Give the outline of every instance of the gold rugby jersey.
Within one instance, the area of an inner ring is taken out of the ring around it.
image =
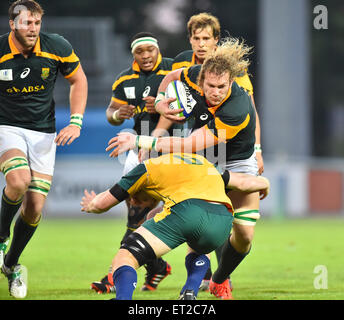
[[[164,209],[160,216],[169,214],[170,208],[176,204],[188,199],[197,199],[224,204],[232,214],[233,212],[232,204],[225,192],[225,186],[221,175],[211,163],[201,155],[184,153],[171,153],[144,161],[122,178],[110,191],[119,201],[143,191],[152,197],[158,200],[164,201]]]

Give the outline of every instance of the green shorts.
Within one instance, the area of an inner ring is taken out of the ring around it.
[[[190,199],[181,202],[171,207],[171,213],[161,220],[157,222],[152,219],[145,221],[142,225],[172,249],[177,247],[185,242],[194,250],[198,253],[203,254],[211,252],[222,245],[229,236],[232,226],[233,216],[224,205],[220,204],[210,203],[206,201],[197,199]]]

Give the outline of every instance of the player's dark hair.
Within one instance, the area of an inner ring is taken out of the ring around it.
[[[39,3],[33,0],[18,0],[14,2],[13,2],[9,8],[8,15],[9,13],[9,19],[14,21],[16,17],[20,14],[23,9],[29,11],[34,14],[39,14],[43,16],[44,12],[42,8]]]
[[[148,32],[140,32],[136,34],[132,37],[131,42],[131,44],[134,40],[145,37],[151,37],[156,39],[156,38],[152,33]]]

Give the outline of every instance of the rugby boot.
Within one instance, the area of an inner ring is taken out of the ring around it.
[[[27,283],[26,285],[27,280],[25,278],[24,273],[26,269],[25,267],[19,264],[15,265],[10,268],[8,268],[4,263],[1,269],[2,273],[8,278],[8,282],[10,295],[14,297],[14,298],[21,299],[25,298],[27,294]]]
[[[96,281],[91,283],[91,289],[98,293],[99,294],[108,293],[112,293],[116,292],[115,286],[109,282],[109,279],[108,275],[105,275],[100,281]]]
[[[155,271],[147,270],[145,281],[144,285],[142,286],[141,291],[152,291],[156,290],[159,283],[170,274],[171,274],[171,267],[166,261],[162,261],[164,262],[163,268],[159,269],[161,270]]]
[[[212,278],[210,281],[209,288],[210,293],[214,295],[218,298],[220,298],[224,300],[234,300],[233,295],[232,297],[231,289],[229,283],[229,279],[227,279],[222,283],[220,284],[213,282]]]
[[[196,297],[193,290],[186,290],[180,295],[179,300],[196,300]]]

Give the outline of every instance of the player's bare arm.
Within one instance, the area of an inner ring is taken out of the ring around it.
[[[219,142],[215,136],[209,130],[203,127],[197,130],[196,130],[189,136],[185,138],[175,137],[167,137],[157,138],[145,136],[139,136],[126,132],[120,132],[117,136],[112,138],[108,143],[107,151],[113,150],[109,156],[112,157],[116,157],[120,154],[138,147],[149,150],[153,148],[155,151],[168,153],[171,152],[195,152],[213,146]]]
[[[259,191],[261,200],[265,198],[269,194],[270,188],[270,183],[268,179],[264,177],[260,176],[254,176],[242,173],[230,172],[230,178],[227,187],[233,190],[250,193]]]
[[[113,125],[120,125],[124,122],[123,121],[131,118],[134,116],[135,106],[126,104],[121,104],[113,100],[112,99],[106,111],[106,116],[109,123]]]
[[[80,203],[81,207],[81,211],[86,212],[99,214],[107,211],[111,208],[119,203],[119,201],[107,190],[101,193],[97,194],[92,190],[90,193],[88,190],[84,190],[84,195]]]
[[[255,109],[256,115],[256,128],[255,135],[256,139],[255,144],[256,153],[256,157],[258,168],[258,173],[261,174],[264,172],[264,163],[262,154],[261,143],[261,130],[260,121],[256,106],[255,105],[255,101],[253,95],[249,96],[251,97],[252,103]],[[256,147],[257,145],[257,149]]]
[[[155,97],[151,96],[148,96],[141,99],[144,101],[145,101],[145,108],[146,108],[148,113],[155,114],[158,112],[155,109],[155,105],[154,107],[155,101]]]
[[[80,65],[77,71],[71,77],[67,79],[70,84],[70,105],[71,115],[78,115],[76,121],[71,120],[70,124],[62,129],[58,134],[55,141],[58,146],[70,145],[74,140],[80,136],[81,127],[82,123],[82,117],[85,111],[87,98],[87,94],[88,88],[87,79],[81,65]]]

